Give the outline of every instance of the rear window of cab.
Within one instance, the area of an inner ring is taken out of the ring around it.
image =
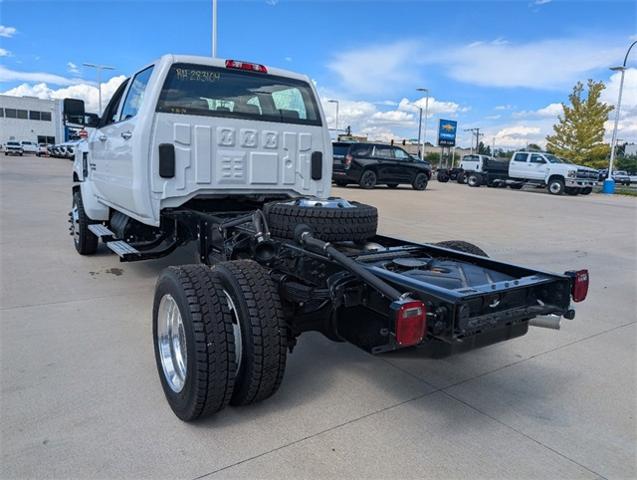
[[[310,86],[304,81],[256,72],[182,63],[172,65],[163,86],[156,111],[169,113],[246,119],[262,121],[320,126],[322,124],[316,99]]]

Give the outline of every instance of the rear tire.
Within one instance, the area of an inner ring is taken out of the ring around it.
[[[359,182],[360,187],[364,189],[372,189],[376,186],[377,180],[376,173],[372,170],[363,170]]]
[[[416,175],[412,183],[412,188],[416,190],[421,191],[425,190],[428,184],[428,178],[427,174],[421,172]]]
[[[279,389],[285,371],[287,351],[287,328],[277,288],[266,270],[251,259],[219,263],[214,269],[225,295],[229,296],[228,304],[240,326],[241,334],[241,355],[233,393],[230,401],[231,405],[247,405],[261,401],[273,395]]]
[[[437,174],[437,181],[442,183],[446,183],[449,182],[449,175],[446,173],[442,172]]]
[[[466,183],[466,178],[464,172],[462,172],[458,174],[456,180],[458,184],[462,184]]]
[[[479,247],[471,243],[465,241],[457,240],[451,240],[445,241],[433,244],[439,246],[453,250],[458,251],[475,255],[479,256],[488,257],[487,253]]]
[[[80,255],[90,255],[96,252],[99,238],[91,232],[88,227],[92,224],[97,223],[90,220],[84,209],[80,190],[78,189],[73,194],[73,204],[71,214],[70,212],[71,234],[74,239],[74,244],[77,251]]]
[[[235,347],[231,315],[220,282],[210,268],[204,265],[187,265],[179,267],[170,267],[162,272],[156,285],[153,312],[153,333],[156,364],[166,398],[173,412],[183,421],[190,421],[213,414],[224,408],[230,401],[234,386],[236,371]],[[173,318],[164,303],[173,307]],[[176,360],[184,358],[186,363],[180,363]],[[176,318],[174,307],[181,318]]]

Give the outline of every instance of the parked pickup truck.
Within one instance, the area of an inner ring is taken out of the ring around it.
[[[511,160],[486,159],[478,163],[474,170],[465,171],[467,184],[472,187],[478,187],[482,185],[497,186],[508,186],[514,189],[520,189],[525,185],[533,185],[538,187],[547,188],[548,192],[554,195],[560,195],[564,193],[575,195],[579,194],[588,195],[597,184],[598,171],[594,169],[570,163],[566,160],[546,152],[530,151],[519,151],[514,153]]]
[[[157,369],[168,404],[179,418],[188,421],[214,413],[229,404],[246,405],[266,399],[277,391],[283,379],[287,356],[303,332],[316,330],[335,341],[347,341],[373,354],[415,347],[442,354],[463,351],[526,334],[530,324],[558,328],[561,319],[575,317],[574,303],[585,299],[589,282],[587,270],[550,273],[490,259],[482,249],[461,240],[432,244],[411,242],[377,234],[378,211],[371,206],[330,196],[332,173],[332,147],[325,116],[312,81],[307,76],[251,63],[202,57],[166,55],[138,70],[117,89],[86,140],[75,149],[70,227],[76,250],[83,255],[96,253],[99,238],[124,261],[159,258],[192,241],[202,264],[166,268],[157,281],[152,312],[152,328]],[[65,117],[86,118],[83,101],[64,100]]]

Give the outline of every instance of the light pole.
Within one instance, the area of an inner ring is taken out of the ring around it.
[[[608,175],[603,185],[603,193],[611,194],[614,193],[615,185],[612,175],[612,171],[615,153],[615,150],[617,138],[617,130],[620,113],[621,104],[626,65],[629,54],[631,50],[637,43],[635,40],[629,47],[626,53],[622,66],[611,67],[610,70],[615,71],[621,71],[620,85],[617,104],[611,143],[611,148],[608,172]]]
[[[212,57],[215,58],[217,57],[217,0],[212,0],[212,43]]]
[[[335,130],[338,131],[338,127],[339,111],[339,101],[337,100],[328,100],[328,103],[335,103],[336,105],[335,127]]]
[[[417,91],[424,92],[426,93],[425,117],[424,124],[424,130],[422,142],[421,159],[422,160],[423,158],[426,142],[427,126],[428,112],[429,90],[426,88],[418,88]]]
[[[98,90],[98,97],[99,115],[103,114],[102,113],[102,105],[101,84],[101,70],[115,70],[115,68],[110,66],[94,64],[87,63],[83,63],[83,67],[84,66],[96,69],[97,76]]]
[[[418,136],[417,145],[418,143],[419,156],[422,161],[423,158],[423,153],[421,149],[421,141],[422,121],[422,108],[418,106],[419,110],[419,119]]]

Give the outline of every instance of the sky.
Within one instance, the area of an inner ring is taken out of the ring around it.
[[[330,127],[335,127],[335,105],[327,100],[339,100],[339,129],[350,125],[354,133],[365,134],[371,139],[394,140],[417,138],[419,107],[425,108],[426,98],[417,88],[429,89],[429,113],[426,139],[434,144],[439,118],[458,120],[459,146],[469,146],[471,134],[464,129],[481,128],[484,143],[505,149],[544,143],[575,83],[590,78],[607,83],[601,100],[616,105],[620,76],[608,67],[622,63],[627,47],[637,39],[637,1],[518,0],[514,1],[434,1],[218,0],[218,56],[251,61],[307,74],[316,84]],[[0,0],[0,93],[45,98],[83,97],[89,111],[97,111],[96,71],[81,65],[90,62],[116,67],[103,73],[102,93],[105,103],[122,80],[164,53],[211,55],[211,1],[12,1]],[[624,141],[637,142],[637,45],[628,60],[618,137]],[[615,112],[606,124],[609,139]]]

